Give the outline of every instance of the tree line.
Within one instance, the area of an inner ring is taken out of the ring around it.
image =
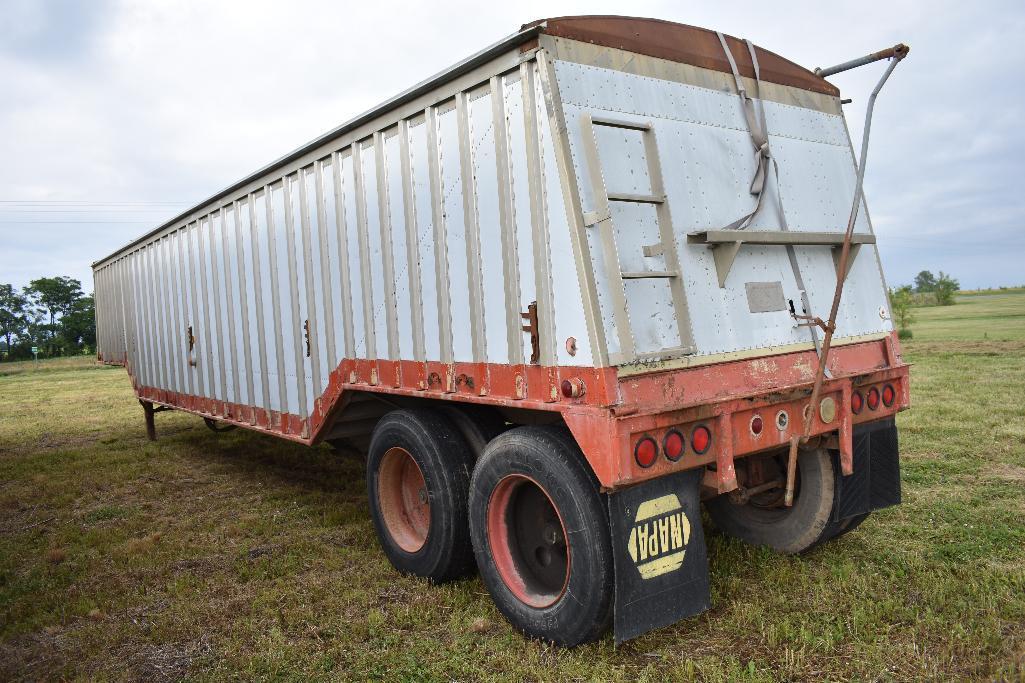
[[[40,357],[89,354],[95,350],[96,340],[94,296],[83,293],[80,280],[64,276],[36,278],[20,291],[11,284],[0,284],[0,360],[16,360],[32,358],[31,347],[37,347]]]

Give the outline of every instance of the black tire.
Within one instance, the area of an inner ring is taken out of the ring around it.
[[[768,546],[780,552],[791,554],[801,553],[815,546],[829,530],[831,513],[833,508],[835,476],[832,457],[826,449],[801,450],[798,457],[798,479],[793,507],[759,507],[751,502],[741,505],[731,502],[728,495],[721,495],[706,502],[706,508],[715,525],[726,534],[753,545]]]
[[[485,406],[468,405],[464,404],[459,406],[447,406],[441,409],[463,436],[475,458],[479,458],[487,445],[491,440],[506,430],[506,423],[496,411]]]
[[[461,577],[473,570],[474,560],[467,519],[469,484],[474,459],[464,439],[449,419],[436,410],[396,410],[381,418],[372,434],[367,463],[367,483],[371,514],[382,548],[393,566],[401,572],[426,578],[438,583]]]
[[[490,443],[474,468],[470,497],[470,528],[479,571],[496,605],[514,627],[529,636],[565,646],[573,646],[595,640],[608,630],[613,612],[614,568],[606,508],[598,483],[575,442],[565,429],[553,426],[523,426],[504,432]]]
[[[841,537],[857,528],[868,517],[870,513],[866,512],[831,523],[831,527],[823,536],[819,543],[824,543]]]

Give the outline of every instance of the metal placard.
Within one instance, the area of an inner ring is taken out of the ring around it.
[[[787,310],[787,304],[781,281],[773,282],[746,282],[745,286],[750,313],[783,311]]]
[[[613,493],[609,497],[610,518],[616,578],[614,625],[615,640],[617,644],[659,627],[666,626],[709,609],[710,599],[707,554],[701,521],[699,489],[703,471],[698,469],[662,477]]]

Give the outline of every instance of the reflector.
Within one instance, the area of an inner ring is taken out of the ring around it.
[[[667,433],[663,441],[663,449],[667,458],[672,461],[678,461],[684,452],[685,442],[681,433],[674,429]]]
[[[635,459],[641,467],[646,468],[653,465],[658,455],[658,447],[654,439],[650,437],[643,437],[637,443],[635,449]]]
[[[711,434],[708,428],[702,425],[695,428],[692,434],[691,440],[691,444],[694,451],[699,454],[703,454],[709,449],[711,442]]]

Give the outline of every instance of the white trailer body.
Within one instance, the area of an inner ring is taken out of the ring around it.
[[[381,414],[357,409],[367,395],[389,395],[398,405],[441,401],[490,405],[508,423],[564,421],[604,491],[676,473],[711,468],[705,482],[717,494],[738,488],[733,459],[783,445],[808,422],[814,435],[834,435],[847,474],[855,424],[888,418],[907,403],[907,371],[899,353],[867,206],[860,206],[825,390],[836,413],[802,411],[799,403],[815,373],[818,336],[799,316],[827,316],[838,276],[838,257],[855,191],[857,169],[837,90],[827,82],[776,55],[726,36],[719,44],[711,32],[652,20],[598,17],[540,21],[280,159],[94,264],[100,359],[126,365],[143,405],[162,405],[309,443],[371,433]],[[871,384],[890,387],[896,397],[869,420],[848,410],[853,396]],[[681,433],[688,456],[641,463],[638,448],[649,437],[660,455],[671,433]],[[751,432],[755,396],[774,395],[771,435]],[[752,94],[768,143],[759,150],[737,86]],[[707,423],[713,445],[702,450],[691,443],[693,430]],[[763,190],[752,193],[752,180],[762,168]]]

